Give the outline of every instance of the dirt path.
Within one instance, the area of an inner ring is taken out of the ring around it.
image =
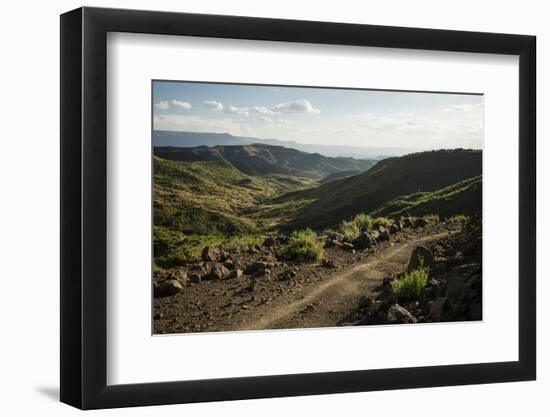
[[[402,243],[397,243],[373,256],[365,262],[336,273],[328,279],[313,287],[307,291],[302,299],[288,303],[274,303],[264,307],[253,320],[243,323],[241,330],[277,329],[284,328],[310,328],[334,326],[344,317],[358,306],[359,302],[363,296],[367,295],[380,284],[384,276],[389,273],[397,273],[403,270],[410,257],[412,251],[416,246],[440,239],[449,233],[443,232],[418,238]]]

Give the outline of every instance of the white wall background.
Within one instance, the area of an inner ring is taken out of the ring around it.
[[[2,294],[0,305],[2,340],[0,344],[0,409],[3,415],[75,415],[78,411],[57,402],[58,391],[59,229],[59,14],[82,5],[78,1],[60,0],[54,3],[33,1],[4,3],[0,22],[2,60],[1,64],[0,115],[2,122],[0,153],[0,181],[2,193],[0,224]],[[183,2],[164,0],[87,1],[88,6],[116,7],[349,22],[358,23],[533,34],[538,36],[539,202],[539,307],[539,361],[537,382],[292,398],[100,411],[93,415],[163,416],[187,414],[195,416],[223,415],[228,416],[332,415],[340,413],[419,416],[510,415],[546,415],[550,409],[545,396],[550,390],[550,363],[547,357],[550,341],[550,326],[545,325],[550,316],[550,305],[542,303],[542,295],[550,291],[548,279],[550,268],[543,258],[550,248],[550,222],[540,214],[550,209],[548,186],[544,193],[543,187],[550,178],[550,165],[541,166],[550,155],[550,147],[541,140],[548,133],[549,123],[543,119],[550,95],[550,85],[543,73],[549,73],[550,34],[544,2],[533,0],[513,1],[476,1],[444,2],[435,0],[363,1],[341,0],[337,2],[282,0],[271,2],[248,0],[208,0]]]

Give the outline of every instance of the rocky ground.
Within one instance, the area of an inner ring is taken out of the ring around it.
[[[154,308],[153,327],[154,333],[178,333],[260,329],[325,327],[330,326],[465,320],[481,320],[481,226],[475,222],[461,223],[427,222],[422,218],[415,221],[406,221],[390,228],[381,227],[370,233],[365,232],[353,242],[346,242],[342,235],[335,234],[326,243],[324,260],[317,262],[287,261],[281,255],[286,238],[269,238],[263,244],[240,253],[228,253],[218,248],[208,247],[204,249],[201,261],[154,275]],[[429,271],[430,280],[417,301],[408,303],[400,302],[393,290],[392,281],[399,280],[405,270],[418,259],[419,252]]]

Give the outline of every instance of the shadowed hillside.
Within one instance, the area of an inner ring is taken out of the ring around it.
[[[203,146],[191,148],[161,147],[155,147],[155,155],[161,158],[170,160],[191,162],[200,161],[228,161],[239,170],[248,175],[262,176],[272,174],[287,174],[316,179],[320,179],[336,172],[353,170],[358,171],[365,171],[374,165],[376,161],[341,157],[326,157],[316,153],[308,153],[284,147],[259,144],[251,145],[225,146],[217,146],[211,147]]]
[[[383,205],[369,214],[373,216],[384,216],[394,218],[398,218],[402,216],[421,216],[433,214],[443,217],[451,217],[456,215],[475,216],[481,216],[482,206],[482,176],[476,176],[436,191],[432,192],[421,192],[405,196],[401,196]]]
[[[305,227],[320,228],[331,226],[343,219],[350,217],[358,213],[369,213],[397,197],[422,192],[432,192],[482,174],[482,156],[481,151],[458,149],[416,153],[397,158],[390,158],[380,161],[368,171],[355,176],[333,181],[316,188],[290,193],[279,197],[276,201],[280,203],[288,201],[310,201],[299,212],[282,227],[285,229],[293,229]]]

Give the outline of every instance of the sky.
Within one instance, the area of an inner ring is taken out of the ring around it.
[[[424,93],[392,91],[334,89],[325,88],[183,82],[153,81],[153,127],[158,130],[221,133],[265,139],[293,140],[299,143],[348,146],[409,148],[418,149],[465,148],[481,149],[483,134],[483,95]]]

